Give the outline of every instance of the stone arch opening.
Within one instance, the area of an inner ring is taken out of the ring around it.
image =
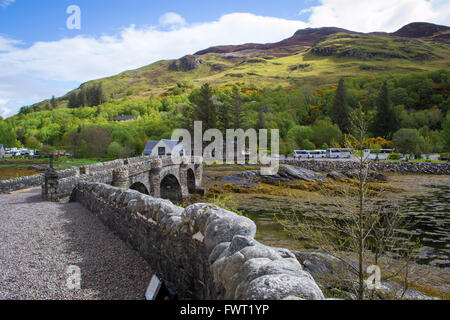
[[[182,195],[181,186],[178,180],[174,175],[170,174],[167,174],[161,182],[160,188],[161,198],[165,199],[169,199],[169,200],[178,202],[182,201]]]
[[[150,194],[148,189],[147,188],[144,184],[140,182],[137,182],[130,186],[130,189],[135,190],[141,193],[148,195]]]
[[[189,193],[190,194],[194,194],[196,189],[196,180],[194,171],[192,169],[188,169],[187,172],[187,185]]]

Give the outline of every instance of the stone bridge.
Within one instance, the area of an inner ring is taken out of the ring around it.
[[[49,168],[44,175],[44,182],[42,185],[42,195],[45,200],[56,202],[69,200],[76,185],[81,182],[94,183],[102,183],[126,189],[132,189],[156,198],[160,198],[169,199],[175,202],[180,202],[189,198],[191,194],[204,193],[202,182],[203,165],[201,159],[186,157],[180,159],[180,163],[176,163],[169,157],[160,158],[138,157],[139,158],[123,159],[62,171],[57,171]]]

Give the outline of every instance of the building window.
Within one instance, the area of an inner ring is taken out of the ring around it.
[[[165,147],[158,147],[158,156],[164,156],[166,152],[165,151]]]

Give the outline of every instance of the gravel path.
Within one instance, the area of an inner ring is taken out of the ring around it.
[[[70,203],[66,204],[43,202],[38,191],[16,194],[0,195],[0,300],[19,299],[57,300],[64,299],[89,299],[112,300],[143,299],[146,288],[151,278],[152,274],[148,264],[95,217],[78,203]],[[69,276],[66,269],[73,264],[81,269],[81,289],[70,290],[66,285],[66,281]]]

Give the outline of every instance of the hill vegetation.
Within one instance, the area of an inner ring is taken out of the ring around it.
[[[178,60],[160,61],[145,67],[111,77],[88,82],[62,97],[50,99],[21,109],[19,114],[0,122],[0,141],[7,146],[22,145],[35,149],[42,148],[42,143],[51,148],[64,148],[81,157],[118,157],[141,153],[147,139],[169,138],[174,128],[191,128],[193,120],[204,120],[208,127],[227,128],[261,128],[280,129],[282,145],[280,153],[288,153],[297,148],[311,149],[343,145],[348,129],[348,118],[360,103],[370,120],[371,127],[368,138],[373,147],[392,146],[392,138],[399,147],[405,139],[416,139],[419,147],[409,153],[449,151],[450,107],[450,73],[448,69],[450,61],[450,46],[445,40],[450,31],[448,27],[418,24],[422,37],[400,37],[393,34],[363,34],[335,28],[309,29],[298,31],[293,37],[275,44],[231,46],[210,48]],[[118,115],[140,115],[138,119],[122,123],[114,122]],[[409,34],[414,25],[400,31],[396,34]],[[409,129],[406,133],[396,134],[400,129]]]

